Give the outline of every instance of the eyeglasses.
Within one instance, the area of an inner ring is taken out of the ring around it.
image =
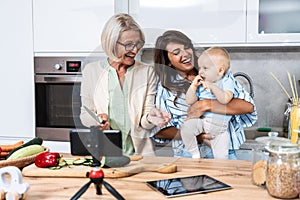
[[[135,43],[136,44],[129,42],[131,43],[128,43],[124,44],[118,41],[116,42],[119,44],[123,46],[124,46],[126,51],[131,51],[136,47],[137,49],[141,49],[143,47],[144,43],[145,42],[141,40]]]

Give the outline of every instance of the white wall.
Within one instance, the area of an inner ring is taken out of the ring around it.
[[[0,0],[0,22],[1,26],[0,37],[0,47],[1,63],[0,67],[1,71],[0,86],[1,95],[0,102],[1,107],[0,124],[0,136],[33,138],[35,134],[34,129],[34,84],[33,61],[33,45],[32,22],[32,13],[31,0],[25,0],[21,1],[17,0]]]

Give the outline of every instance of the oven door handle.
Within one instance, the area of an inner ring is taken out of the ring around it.
[[[36,76],[36,82],[39,83],[81,83],[82,77],[80,76]]]

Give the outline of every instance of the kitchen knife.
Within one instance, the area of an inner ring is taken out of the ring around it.
[[[99,124],[103,123],[103,120],[99,117],[93,112],[88,108],[85,106],[83,106],[90,116],[94,119],[99,123],[101,123]]]

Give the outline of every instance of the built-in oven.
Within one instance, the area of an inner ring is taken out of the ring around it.
[[[35,108],[36,130],[36,136],[40,137],[46,140],[63,141],[69,141],[69,133],[71,129],[78,128],[84,128],[79,119],[81,103],[80,95],[81,73],[81,68],[84,66],[86,58],[82,57],[35,57],[34,61],[35,75]]]

